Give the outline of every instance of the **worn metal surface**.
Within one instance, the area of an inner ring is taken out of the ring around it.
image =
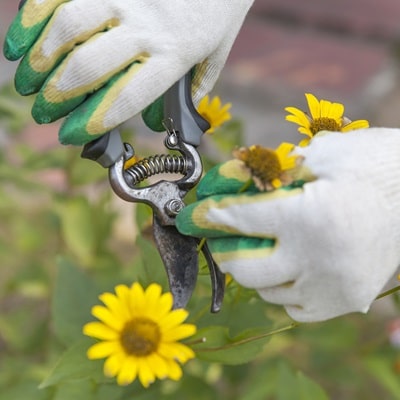
[[[166,226],[161,224],[158,217],[154,214],[153,223],[153,229],[154,239],[156,243],[167,273],[170,289],[174,299],[174,308],[185,308],[192,294],[196,284],[198,272],[198,264],[197,239],[180,234],[174,226]]]

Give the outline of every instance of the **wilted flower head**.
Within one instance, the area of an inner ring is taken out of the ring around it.
[[[289,184],[293,182],[293,178],[288,172],[296,167],[299,156],[289,154],[294,149],[294,145],[289,143],[282,143],[276,150],[258,145],[254,145],[249,147],[243,147],[234,151],[234,156],[244,162],[245,166],[250,170],[253,179],[256,185],[260,190],[265,191],[276,189]]]

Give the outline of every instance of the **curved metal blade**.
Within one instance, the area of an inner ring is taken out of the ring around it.
[[[198,262],[197,241],[194,237],[185,236],[179,233],[175,226],[165,226],[160,223],[158,217],[154,214],[153,223],[153,230],[154,238],[165,267],[167,273],[170,289],[174,299],[174,308],[185,308],[192,294],[196,284],[198,272]]]
[[[206,259],[210,273],[212,288],[212,295],[211,312],[216,313],[220,311],[222,304],[224,296],[225,290],[225,274],[222,273],[214,260],[210,251],[206,243],[202,246],[202,251]]]

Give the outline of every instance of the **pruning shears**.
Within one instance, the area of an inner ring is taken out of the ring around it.
[[[139,161],[126,169],[125,163],[134,156],[134,148],[129,144],[123,143],[118,130],[114,130],[85,145],[81,156],[95,161],[109,170],[109,181],[112,188],[119,197],[129,202],[143,202],[153,209],[153,236],[167,273],[170,289],[174,299],[174,308],[184,308],[191,297],[197,281],[199,252],[199,239],[180,234],[175,225],[175,218],[185,205],[183,199],[190,189],[196,186],[200,179],[203,171],[201,159],[197,149],[202,135],[209,127],[208,122],[202,118],[193,105],[191,95],[191,76],[189,72],[172,86],[164,95],[164,125],[166,132],[164,144],[167,149],[179,152],[181,155],[173,154],[155,155]],[[210,271],[212,290],[211,312],[218,312],[222,304],[225,286],[225,277],[214,261],[206,243],[201,247]],[[148,186],[138,188],[139,183],[151,176],[168,172],[183,175],[180,179],[173,181],[161,180]]]

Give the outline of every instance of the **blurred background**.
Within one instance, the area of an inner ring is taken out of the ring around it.
[[[31,98],[22,98],[13,92],[12,82],[17,63],[7,62],[0,53],[0,400],[57,398],[45,391],[37,392],[36,388],[59,353],[59,344],[54,344],[51,319],[52,307],[51,296],[55,283],[55,265],[60,254],[65,254],[85,270],[96,268],[105,283],[130,278],[130,260],[135,234],[133,207],[113,197],[103,179],[105,170],[79,158],[80,149],[60,146],[57,140],[58,124],[37,126],[30,116]],[[233,105],[231,110],[237,124],[232,129],[241,131],[242,143],[275,146],[284,141],[299,142],[296,126],[285,121],[285,107],[290,105],[306,109],[304,93],[309,92],[320,98],[343,103],[349,119],[368,119],[372,126],[400,127],[400,2],[395,0],[256,0],[235,43],[226,66],[214,92]],[[368,316],[348,316],[323,324],[313,324],[297,334],[273,341],[264,358],[269,360],[286,360],[292,371],[302,370],[321,386],[331,399],[400,399],[400,340],[399,297],[394,295],[376,302]],[[242,366],[219,370],[213,382],[216,398],[255,400],[296,398],[261,390],[251,391],[251,367]],[[0,37],[1,43],[17,9],[18,1],[0,0]],[[146,129],[138,116],[123,128],[129,134],[134,131],[136,143],[149,149],[154,146]],[[204,151],[209,151],[214,163],[230,157],[230,151],[221,154],[205,142]],[[120,265],[113,277],[108,267],[109,262]],[[259,373],[259,384],[269,376],[266,368],[264,374]],[[224,391],[228,383],[236,387],[235,391]]]

